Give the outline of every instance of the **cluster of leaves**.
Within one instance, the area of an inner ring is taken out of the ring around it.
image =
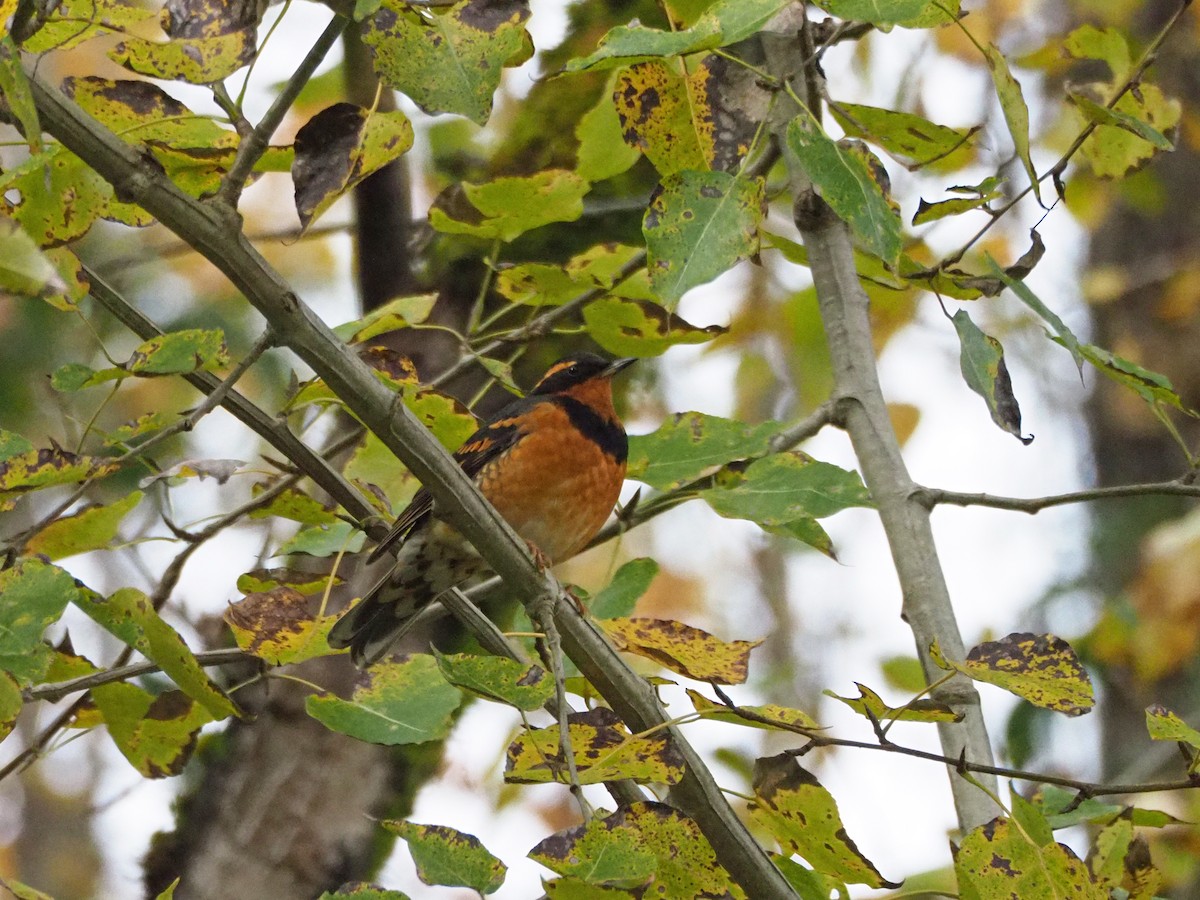
[[[752,77],[734,100],[727,85],[744,71],[737,50],[790,4],[785,0],[719,0],[669,5],[673,27],[616,26],[590,52],[566,62],[563,80],[605,72],[602,97],[578,119],[576,165],[458,185],[440,195],[428,212],[433,231],[504,249],[540,228],[577,221],[594,186],[628,172],[644,158],[657,181],[641,219],[642,246],[602,241],[558,261],[517,261],[490,274],[502,315],[553,316],[570,309],[592,341],[615,355],[655,357],[678,345],[711,343],[727,329],[691,324],[675,311],[684,294],[769,249],[807,265],[806,248],[766,230],[769,124],[788,103],[789,86]],[[227,479],[241,463],[180,461],[106,502],[75,508],[70,502],[11,540],[11,564],[0,573],[0,731],[7,735],[23,705],[96,677],[70,727],[104,726],[123,755],[148,779],[180,773],[205,725],[240,713],[147,595],[127,586],[102,597],[53,563],[76,554],[116,549],[126,520],[152,490],[164,495],[190,477]],[[29,149],[27,159],[0,174],[0,291],[47,302],[65,314],[79,314],[91,285],[73,246],[100,220],[147,226],[153,219],[62,143],[45,140],[22,54],[69,50],[104,33],[122,36],[108,55],[132,73],[169,82],[216,85],[253,61],[260,49],[255,24],[216,15],[202,3],[171,3],[160,19],[166,41],[150,41],[127,30],[153,17],[143,9],[99,0],[63,0],[29,35],[0,34],[0,89]],[[926,242],[907,234],[868,143],[907,168],[949,172],[975,159],[977,128],[948,128],[912,114],[832,100],[829,111],[849,140],[834,140],[817,113],[801,104],[782,130],[782,153],[798,160],[818,193],[856,237],[858,275],[871,294],[925,292],[966,302],[1012,290],[1070,354],[1131,388],[1157,410],[1184,407],[1166,379],[1081,340],[1022,281],[1045,250],[1035,231],[1029,251],[1008,267],[965,252],[931,265]],[[244,180],[268,172],[291,172],[297,217],[306,230],[353,186],[412,148],[415,129],[406,114],[337,103],[312,116],[289,146],[252,148],[245,121],[199,115],[150,80],[82,77],[62,85],[69,102],[139,152],[184,195],[209,202],[236,199]],[[674,502],[698,497],[722,516],[747,520],[833,555],[833,544],[818,520],[872,501],[859,476],[778,443],[787,428],[684,412],[631,444],[629,475]],[[962,893],[1071,891],[1094,897],[1113,887],[1150,897],[1156,881],[1134,827],[1171,824],[1144,811],[1070,799],[1048,789],[1031,801],[1014,794],[1009,815],[967,834],[956,850],[955,867]],[[445,8],[387,0],[358,0],[337,23],[360,30],[381,80],[427,112],[487,122],[503,71],[531,56],[527,5],[519,0],[463,0]],[[541,668],[512,660],[457,654],[416,656],[375,666],[350,697],[313,694],[306,712],[329,728],[365,741],[391,745],[440,740],[467,695],[533,712],[550,702],[555,685]],[[559,876],[545,887],[551,896],[635,895],[652,883],[669,896],[741,895],[693,821],[667,805],[647,800],[543,840],[529,855]],[[848,884],[892,886],[846,835],[833,797],[789,754],[757,761],[749,816],[781,852],[776,862],[800,895],[824,897]],[[1061,42],[1072,58],[1104,62],[1113,77],[1069,94],[1079,118],[1075,154],[1103,177],[1118,177],[1169,146],[1180,108],[1149,82],[1120,34],[1085,26]],[[525,729],[509,746],[505,779],[516,784],[567,780],[566,745],[580,781],[672,785],[683,767],[666,733],[632,734],[606,706],[569,716],[569,742],[555,726]],[[148,446],[190,424],[186,413],[151,408],[132,421],[92,429],[76,452],[0,431],[0,501],[7,509],[36,492],[99,485],[145,459]],[[298,566],[243,572],[226,619],[240,649],[274,667],[330,654],[326,634],[334,619],[317,606],[337,574]],[[591,607],[615,645],[679,676],[715,686],[745,682],[752,644],[722,641],[680,623],[629,616],[655,569],[637,560],[621,569]],[[1052,635],[1015,635],[976,648],[961,662],[934,656],[947,672],[998,685],[1041,707],[1075,715],[1092,707],[1090,683],[1071,649]],[[411,362],[372,342],[382,333],[428,325],[434,295],[404,296],[336,330],[448,448],[472,432],[475,420],[460,403],[419,380]],[[68,362],[51,374],[51,387],[68,399],[98,386],[226,371],[231,357],[221,330],[191,328],[147,339],[122,362]],[[260,486],[264,500],[248,515],[296,526],[274,554],[318,561],[360,548],[362,510],[334,509],[280,478]],[[473,838],[446,828],[394,821],[388,827],[409,843],[425,881],[495,891],[505,871]],[[162,670],[175,687],[156,693],[125,679],[103,683],[103,669],[69,648],[42,640],[69,603]],[[963,377],[1000,427],[1024,439],[1002,347],[961,308],[950,318],[961,343]],[[376,513],[391,513],[415,491],[415,480],[374,435],[360,439],[339,472]],[[958,4],[921,0],[869,3],[831,1],[819,5],[837,18],[877,28],[960,28]],[[1067,164],[1039,174],[1031,156],[1027,108],[1009,64],[995,46],[978,46],[1033,195],[1048,177],[1057,185]],[[828,739],[802,709],[720,703],[693,689],[685,720],[710,719]],[[952,721],[959,712],[927,701],[922,682],[909,702],[891,707],[869,686],[843,701],[885,735],[890,723]],[[1000,215],[1001,183],[993,176],[918,208],[914,229],[977,212]],[[282,410],[295,423],[346,401],[319,378],[295,387]],[[1083,822],[1100,824],[1095,852],[1086,864],[1053,839],[1053,830]],[[1200,736],[1171,713],[1148,711],[1150,737],[1200,749]],[[492,376],[511,385],[511,370],[480,333],[463,337]]]

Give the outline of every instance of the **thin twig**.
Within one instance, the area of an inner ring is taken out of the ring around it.
[[[930,509],[937,505],[978,506],[1035,514],[1045,509],[1064,505],[1130,497],[1155,495],[1200,497],[1200,484],[1189,483],[1179,480],[1103,487],[1032,498],[1005,497],[981,493],[965,493],[919,486],[912,493],[913,499]]]
[[[161,665],[148,660],[118,667],[114,667],[90,674],[59,682],[41,684],[27,689],[23,693],[23,698],[27,701],[37,700],[55,702],[73,693],[89,690],[102,685],[124,681],[144,675],[162,671]],[[194,657],[200,665],[206,667],[247,661],[262,662],[256,658],[236,648],[197,652]]]
[[[271,138],[303,88],[350,22],[347,17],[336,15],[326,27],[266,113],[253,130],[241,140],[233,163],[226,175],[216,196],[231,206],[235,206],[243,188],[255,165],[266,150]]]

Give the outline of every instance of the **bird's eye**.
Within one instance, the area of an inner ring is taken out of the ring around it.
[[[578,364],[573,364],[568,367],[567,372],[568,375],[577,375],[579,371],[579,367]]]

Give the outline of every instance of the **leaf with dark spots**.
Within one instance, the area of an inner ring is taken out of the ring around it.
[[[726,898],[740,895],[728,872],[719,864],[711,846],[704,838],[696,823],[671,806],[658,802],[639,802],[623,806],[606,816],[593,818],[589,823],[558,832],[534,847],[529,856],[566,879],[591,887],[590,892],[565,896],[609,896],[595,891],[619,892],[615,896],[637,896],[669,898]],[[639,887],[652,877],[644,894]]]
[[[1040,707],[1074,716],[1089,712],[1094,705],[1094,694],[1090,678],[1075,652],[1065,640],[1051,634],[1013,633],[998,641],[985,642],[973,648],[963,664],[940,657],[942,668],[956,669],[974,680],[987,682],[1009,691]]]
[[[659,490],[671,490],[712,472],[731,461],[759,456],[769,451],[771,437],[780,429],[778,423],[768,422],[756,426],[695,412],[676,413],[652,434],[631,436],[628,469],[628,477],[641,481]]]
[[[131,355],[123,367],[132,374],[144,377],[184,374],[200,371],[212,371],[229,363],[228,351],[222,330],[189,329],[159,335],[144,342]]]
[[[211,38],[247,29],[254,29],[260,18],[260,4],[255,0],[167,0],[160,15],[160,22],[167,35],[175,39]]]
[[[845,704],[860,714],[876,722],[895,721],[936,722],[959,722],[964,718],[964,714],[956,711],[944,703],[927,698],[918,699],[899,707],[892,707],[886,704],[877,692],[856,682],[859,693],[859,698],[849,698],[840,696],[827,689],[824,694]]]
[[[285,665],[333,653],[326,640],[327,634],[339,616],[314,616],[305,595],[291,586],[277,586],[265,591],[249,593],[244,599],[228,606],[224,615],[238,645],[242,650],[273,665]],[[327,581],[327,577],[317,584],[321,590]]]
[[[889,882],[861,852],[845,832],[834,798],[811,773],[801,767],[792,755],[786,753],[757,760],[754,767],[754,801],[749,808],[752,819],[761,825],[788,851],[804,858],[816,871],[848,883],[863,884],[876,888],[898,888],[899,884]]]
[[[571,742],[580,783],[590,784],[627,778],[642,782],[676,783],[683,775],[683,758],[665,733],[656,733],[643,736],[631,735],[614,712],[605,706],[584,712],[568,716]],[[567,771],[559,736],[558,725],[546,728],[527,730],[509,746],[506,756],[505,781],[512,783],[567,783]]]
[[[42,678],[51,662],[52,649],[41,639],[45,629],[59,619],[67,605],[82,589],[71,575],[61,568],[33,558],[20,558],[9,568],[0,571],[0,671],[9,673],[20,687],[25,687]]]
[[[417,9],[398,0],[384,0],[380,8],[364,23],[363,40],[373,51],[375,69],[383,83],[402,92],[428,113],[448,112],[463,115],[482,126],[491,114],[493,94],[498,86],[503,68],[517,58],[525,46],[524,22],[529,18],[528,4],[519,0],[461,0],[448,9]],[[439,77],[431,78],[429,72],[437,72]]]
[[[676,621],[644,618],[612,618],[599,623],[618,649],[654,660],[673,672],[698,680],[722,684],[741,684],[747,679],[750,653],[762,641],[741,641],[725,642],[702,630]]]
[[[434,656],[442,673],[448,682],[484,698],[529,711],[540,708],[554,695],[554,681],[540,666],[521,663],[507,658],[470,654],[443,655],[434,650]]]
[[[214,37],[200,38],[178,38],[166,43],[159,43],[128,35],[107,54],[116,62],[136,73],[172,81],[176,80],[203,85],[221,81],[250,63],[256,50],[255,28],[247,28],[224,33]]]
[[[1050,900],[1104,900],[1110,895],[1094,879],[1084,863],[1067,846],[1051,842],[1043,845],[1029,839],[1025,829],[1019,828],[1008,818],[996,818],[966,835],[954,854],[954,867],[963,896],[1039,898]]]
[[[178,691],[171,691],[155,696],[132,684],[114,683],[93,688],[91,693],[112,739],[122,754],[144,777],[154,779],[179,775],[195,748],[199,729],[213,718],[204,707]]]
[[[76,455],[54,444],[48,448],[32,449],[0,459],[0,494],[7,492],[24,492],[64,484],[79,482],[111,473],[118,468],[117,464],[94,457]]]
[[[50,12],[35,33],[23,42],[22,49],[29,53],[41,53],[51,50],[66,51],[101,35],[133,29],[157,15],[152,9],[132,4],[109,2],[105,0],[61,0],[45,7]]]
[[[588,333],[604,349],[616,356],[648,357],[658,355],[675,345],[707,343],[729,330],[719,325],[701,327],[693,325],[678,315],[650,301],[625,299],[611,296],[593,302],[584,307],[583,316]]]
[[[484,847],[477,837],[446,826],[420,824],[398,820],[386,820],[381,823],[385,829],[397,835],[407,843],[421,881],[426,884],[452,887],[463,886],[485,895],[496,891],[503,884],[508,868]]]
[[[314,116],[297,132],[292,173],[295,189],[295,203],[302,225],[306,228],[351,187],[400,156],[412,146],[413,128],[407,117],[400,111],[382,112],[369,110],[347,103],[337,103]]]

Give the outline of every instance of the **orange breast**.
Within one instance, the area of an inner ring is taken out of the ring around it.
[[[527,432],[507,454],[486,467],[479,475],[480,489],[506,520],[526,540],[534,544],[550,561],[560,561],[579,551],[596,534],[614,508],[625,474],[625,463],[619,463],[569,425],[565,412],[550,403],[533,408],[526,419]]]

